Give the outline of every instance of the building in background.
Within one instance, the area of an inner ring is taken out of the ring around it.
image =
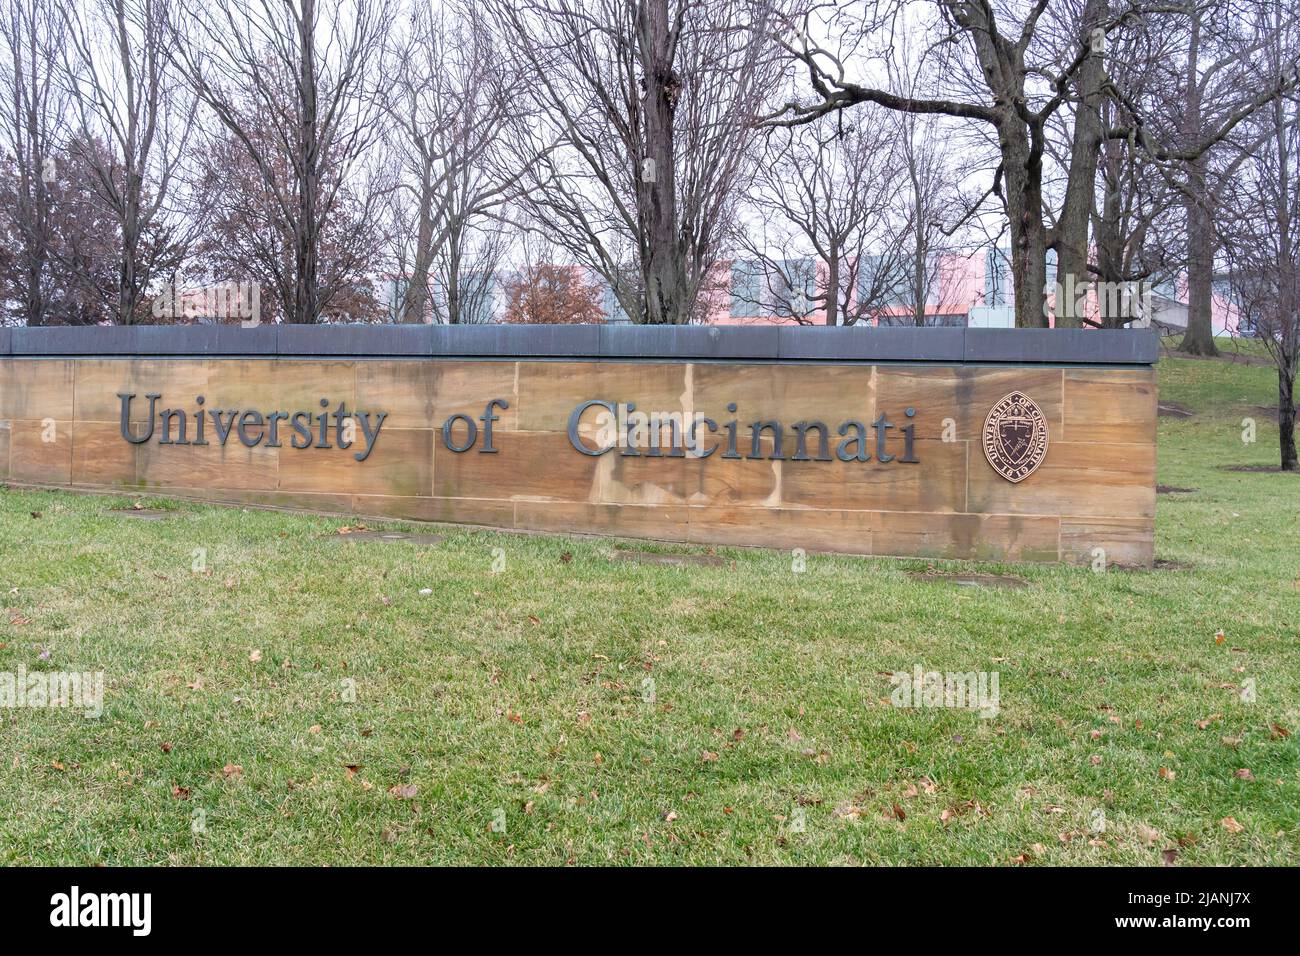
[[[812,258],[760,261],[748,258],[720,261],[704,294],[701,323],[717,325],[825,325],[825,310],[816,299],[816,292],[826,286],[825,266]],[[969,254],[941,253],[930,269],[929,293],[921,315],[924,326],[1011,328],[1015,323],[1015,295],[1008,249],[988,248]],[[887,326],[918,325],[906,269],[875,256],[861,270],[847,311],[863,313],[851,324]],[[491,275],[473,275],[467,278],[461,304],[462,321],[489,323],[505,321],[509,287],[521,274],[516,270],[503,270]],[[1169,333],[1185,330],[1187,323],[1187,290],[1185,277],[1152,285],[1147,298],[1152,324]],[[1249,334],[1238,327],[1237,314],[1223,282],[1214,285],[1213,324],[1215,335]],[[632,324],[607,282],[578,266],[568,266],[598,288],[598,299],[606,324]],[[378,283],[388,322],[397,322],[405,287],[400,277],[386,277]],[[1048,251],[1045,300],[1049,324],[1053,324],[1057,275],[1055,251]],[[447,291],[435,282],[426,321],[446,322]],[[1096,317],[1099,313],[1095,290],[1086,294],[1086,314]]]

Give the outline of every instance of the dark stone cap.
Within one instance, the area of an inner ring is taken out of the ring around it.
[[[457,325],[202,326],[53,327],[0,329],[0,356],[28,357],[89,356],[120,357],[416,358],[621,360],[866,363],[1152,365],[1160,353],[1158,333],[1151,329],[1090,330],[869,327],[550,325]]]

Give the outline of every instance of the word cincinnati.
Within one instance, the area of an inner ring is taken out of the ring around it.
[[[198,409],[192,411],[176,408],[156,409],[161,393],[146,393],[149,407],[145,430],[140,434],[131,434],[131,403],[136,397],[134,393],[116,393],[120,401],[120,428],[122,437],[133,444],[143,444],[153,439],[156,424],[161,434],[157,444],[204,446],[215,443],[224,447],[232,434],[244,446],[283,447],[282,437],[287,438],[291,448],[348,449],[357,443],[358,428],[364,440],[364,447],[352,456],[359,462],[365,461],[373,450],[388,413],[373,413],[348,410],[342,400],[332,412],[329,398],[320,398],[321,413],[316,414],[306,411],[273,411],[266,414],[251,410],[204,409],[205,397],[200,395],[195,398]]]
[[[68,893],[53,894],[51,900],[50,926],[64,928],[89,927],[130,927],[136,937],[148,936],[151,931],[151,911],[152,901],[150,893],[81,893],[75,884]]]
[[[572,448],[585,455],[597,457],[618,449],[621,456],[640,457],[639,448],[646,449],[646,457],[708,458],[718,452],[721,459],[756,459],[802,461],[880,462],[917,463],[913,406],[904,409],[905,424],[893,422],[883,411],[869,424],[860,420],[846,420],[833,427],[822,421],[804,420],[787,425],[775,419],[758,420],[745,425],[735,418],[721,423],[700,413],[638,411],[636,405],[597,399],[584,402],[573,408],[566,431]],[[583,421],[594,428],[595,448],[583,440]],[[902,447],[887,442],[895,428]],[[727,412],[737,414],[738,404],[733,402],[726,405]],[[747,440],[739,435],[742,428],[748,428]],[[668,437],[666,455],[663,450],[665,430]]]

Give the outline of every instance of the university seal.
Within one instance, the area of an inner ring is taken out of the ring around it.
[[[1004,478],[1012,482],[1020,482],[1033,473],[1045,459],[1048,445],[1048,424],[1039,406],[1027,396],[1014,390],[994,405],[986,419],[983,432],[983,446],[986,457],[992,467]]]

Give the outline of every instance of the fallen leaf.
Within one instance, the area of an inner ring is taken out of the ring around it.
[[[1237,821],[1232,816],[1222,818],[1219,822],[1222,827],[1232,833],[1240,833],[1246,828]]]
[[[262,653],[260,649],[254,649],[249,655],[249,661],[255,663],[262,661]]]
[[[172,789],[172,796],[178,799],[187,800],[191,797],[191,792],[190,788],[178,786],[174,786]]]
[[[833,812],[833,816],[839,819],[857,820],[861,818],[865,811],[860,807],[848,802],[837,805]]]
[[[1214,637],[1216,645],[1222,645],[1225,641],[1226,637],[1224,631],[1221,629],[1215,633]]]
[[[392,796],[402,799],[412,799],[416,797],[418,793],[418,787],[414,784],[396,784],[387,791]]]
[[[701,760],[704,762],[713,762],[718,760],[718,754],[715,752],[704,750],[701,756]]]
[[[243,770],[242,766],[231,763],[227,763],[222,769],[223,776],[228,779],[234,777],[239,776],[243,774]]]
[[[165,742],[160,745],[162,752],[167,753],[171,753],[173,748],[173,744],[169,742]]]
[[[1242,768],[1235,771],[1234,777],[1249,781],[1254,781],[1255,779],[1251,770],[1247,768]]]
[[[1176,778],[1176,772],[1166,767],[1161,766],[1158,771],[1158,774],[1161,778],[1172,781]]]
[[[1173,848],[1169,848],[1161,851],[1162,863],[1163,866],[1173,866],[1178,856],[1178,850]]]
[[[317,734],[321,733],[323,728],[319,725],[314,725],[310,727],[308,732],[311,734]]]

